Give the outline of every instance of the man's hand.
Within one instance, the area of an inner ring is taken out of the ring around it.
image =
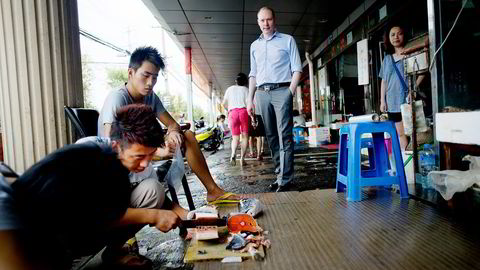
[[[183,135],[180,131],[176,130],[169,130],[167,133],[167,139],[166,144],[170,143],[172,148],[173,148],[173,153],[175,150],[176,145],[183,145],[184,139]]]
[[[156,227],[159,230],[163,232],[167,232],[171,230],[172,229],[174,229],[180,224],[181,220],[178,215],[173,212],[174,211],[166,210],[157,210],[156,216],[154,221],[152,225]]]
[[[295,90],[292,90],[290,87],[289,90],[290,90],[293,97],[295,96]]]
[[[247,111],[249,116],[253,118],[254,116],[255,118],[255,114],[253,106],[253,101],[249,99],[248,98],[247,105]]]
[[[175,151],[176,149],[174,144],[170,142],[166,141],[168,142],[165,142],[165,146],[161,148],[159,147],[156,152],[155,155],[159,157],[161,161],[162,160],[171,159],[175,153]]]

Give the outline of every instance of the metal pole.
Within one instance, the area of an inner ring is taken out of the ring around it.
[[[191,52],[191,48],[186,47],[188,48],[185,48],[185,64],[186,80],[187,102],[187,119],[191,124],[191,130],[195,132],[195,126],[193,120],[193,101],[192,94],[193,96],[192,87],[192,73]]]
[[[166,55],[165,37],[165,31],[162,27],[161,31],[161,35],[162,51],[162,57],[165,57]],[[169,90],[168,77],[168,72],[164,71],[163,74],[164,79],[165,87],[166,92],[170,94]]]
[[[428,23],[429,47],[429,55],[433,56],[435,51],[437,50],[437,39],[435,11],[435,2],[439,3],[434,0],[427,0]],[[433,123],[435,123],[436,114],[439,110],[438,97],[439,90],[438,87],[439,81],[438,76],[437,65],[438,61],[437,60],[430,70],[431,83],[432,105]],[[440,148],[437,140],[435,134],[435,129],[433,128],[435,151],[437,156],[439,156]],[[438,161],[440,159],[436,159],[436,165],[440,168]]]
[[[310,56],[308,52],[304,52],[308,63],[309,69],[310,90],[311,108],[312,121],[315,125],[318,124],[317,121],[317,117],[315,99],[315,90],[316,86],[314,73],[313,64],[313,63]]]

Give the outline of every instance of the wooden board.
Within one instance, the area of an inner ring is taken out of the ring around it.
[[[189,244],[184,258],[184,263],[191,263],[199,261],[208,260],[220,260],[226,257],[236,257],[251,258],[251,255],[247,252],[243,253],[239,252],[235,252],[231,250],[227,250],[226,247],[228,243],[226,237],[223,237],[217,240],[213,241],[192,240]],[[263,246],[259,246],[258,250],[263,258],[265,254],[264,251]]]
[[[189,244],[184,258],[184,263],[191,263],[199,261],[210,260],[220,260],[226,257],[237,257],[250,258],[251,260],[251,255],[247,252],[244,253],[236,252],[226,249],[227,244],[227,240],[225,234],[226,227],[222,227],[218,229],[221,239],[216,241],[204,241],[192,239]],[[239,206],[234,204],[226,205],[220,205],[218,209],[220,216],[226,215],[232,212],[239,212]],[[261,256],[265,257],[265,252],[263,246],[259,246],[258,250]]]

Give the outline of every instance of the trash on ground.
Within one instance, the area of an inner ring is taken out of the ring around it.
[[[244,199],[240,201],[240,210],[241,212],[246,213],[254,217],[258,216],[261,212],[262,213],[265,207],[261,201],[255,198],[250,198],[248,199]]]
[[[227,257],[223,258],[221,262],[224,263],[233,263],[242,262],[242,257],[230,256],[232,257]]]
[[[428,177],[428,181],[430,181],[432,186],[440,193],[445,200],[450,200],[456,192],[462,192],[466,190],[474,184],[480,182],[480,157],[476,157],[468,155],[461,160],[470,162],[470,169],[466,171],[452,170],[437,171],[433,171],[429,172]]]

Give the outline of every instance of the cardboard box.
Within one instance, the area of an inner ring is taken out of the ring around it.
[[[309,128],[309,136],[316,137],[328,135],[330,135],[330,131],[329,127],[320,127],[316,128]]]
[[[325,141],[327,140],[323,141],[313,140],[314,141],[310,140],[308,142],[310,146],[317,146],[329,144],[329,141]]]

